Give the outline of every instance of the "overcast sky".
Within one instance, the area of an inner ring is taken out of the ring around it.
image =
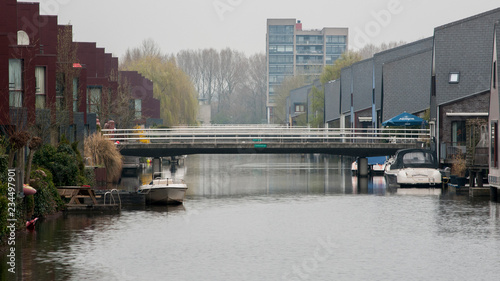
[[[223,48],[227,47],[244,52],[248,55],[265,51],[266,18],[295,18],[302,21],[304,29],[320,29],[324,27],[349,27],[350,48],[355,49],[361,47],[368,42],[378,44],[385,42],[402,40],[408,42],[432,36],[434,27],[500,7],[499,0],[480,0],[468,1],[444,0],[300,0],[170,0],[40,0],[42,14],[58,15],[59,24],[72,24],[74,29],[74,40],[82,42],[97,42],[98,47],[105,47],[107,52],[119,57],[123,55],[127,48],[138,46],[144,39],[151,38],[158,42],[165,53],[176,53],[182,49]]]

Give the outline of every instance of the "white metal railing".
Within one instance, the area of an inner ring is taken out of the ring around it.
[[[244,143],[248,142],[261,143],[279,143],[328,142],[377,143],[405,143],[428,142],[430,138],[430,130],[426,129],[357,129],[289,127],[241,126],[203,126],[201,127],[178,127],[170,129],[106,129],[102,130],[103,134],[109,137],[112,141],[124,143]]]

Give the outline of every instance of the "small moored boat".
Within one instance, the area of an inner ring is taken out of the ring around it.
[[[187,185],[181,180],[177,180],[169,178],[162,179],[160,178],[156,178],[146,185],[143,185],[138,188],[138,193],[146,194],[146,201],[151,204],[182,204],[184,199],[187,188]]]
[[[442,181],[442,175],[438,168],[438,162],[433,152],[426,149],[406,149],[397,151],[395,155],[387,162],[385,170],[386,181],[390,185],[398,184],[401,187],[426,187],[440,185]]]

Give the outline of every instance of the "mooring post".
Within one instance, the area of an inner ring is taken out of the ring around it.
[[[368,175],[368,159],[365,157],[360,157],[358,160],[358,176],[363,177],[367,177]]]

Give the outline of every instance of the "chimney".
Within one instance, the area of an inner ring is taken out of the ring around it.
[[[296,27],[296,31],[302,31],[302,25],[301,20],[297,20]]]

